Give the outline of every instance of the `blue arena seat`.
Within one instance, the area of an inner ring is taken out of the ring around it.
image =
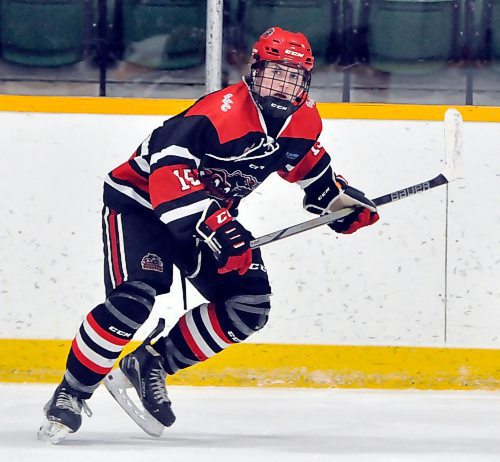
[[[493,68],[500,71],[500,0],[492,0],[491,7],[491,18],[489,22],[490,26],[490,49],[491,59],[493,64]]]

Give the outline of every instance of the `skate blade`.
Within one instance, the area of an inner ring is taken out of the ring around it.
[[[142,408],[137,407],[128,394],[126,389],[132,389],[135,394],[135,389],[119,368],[109,373],[105,378],[103,382],[106,388],[122,408],[143,431],[154,437],[160,437],[166,427],[153,417],[149,412]]]
[[[38,430],[37,437],[38,440],[56,445],[67,438],[68,434],[71,433],[70,428],[58,422],[48,421],[41,425],[40,429]]]

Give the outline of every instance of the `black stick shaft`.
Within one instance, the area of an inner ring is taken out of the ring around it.
[[[376,198],[373,201],[377,207],[389,203],[423,192],[448,183],[447,178],[442,174],[441,174],[431,180],[425,181],[409,187],[396,191],[392,192]]]

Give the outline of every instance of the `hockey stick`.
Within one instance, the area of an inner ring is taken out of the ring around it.
[[[447,184],[457,179],[456,174],[456,167],[461,156],[462,132],[462,115],[455,109],[451,108],[446,111],[444,119],[445,151],[444,167],[442,173],[431,179],[375,198],[373,201],[377,207],[390,203],[430,190],[439,186]],[[350,214],[355,208],[345,208],[338,211],[309,220],[262,236],[251,241],[250,248],[257,248],[262,246],[285,238],[338,220]]]

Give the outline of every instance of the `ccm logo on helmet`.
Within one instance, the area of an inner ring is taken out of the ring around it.
[[[304,57],[304,54],[302,53],[287,49],[285,49],[285,54],[286,54],[298,57]]]
[[[271,107],[273,107],[280,110],[285,110],[288,108],[285,106],[279,105],[275,103],[271,103]]]

